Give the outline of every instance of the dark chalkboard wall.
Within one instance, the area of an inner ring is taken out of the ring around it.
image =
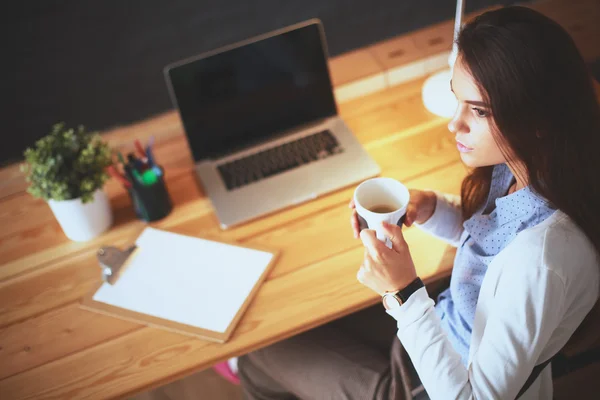
[[[455,3],[451,0],[304,0],[300,1],[268,0],[179,1],[75,0],[51,1],[27,0],[3,4],[0,38],[2,45],[1,79],[2,141],[0,148],[0,165],[19,160],[24,149],[46,133],[54,122],[65,121],[69,125],[85,124],[88,128],[103,130],[116,125],[131,123],[172,108],[162,73],[163,67],[170,62],[314,17],[320,18],[324,24],[331,56],[376,42],[444,20],[453,18]],[[467,12],[493,5],[511,1],[468,0]]]

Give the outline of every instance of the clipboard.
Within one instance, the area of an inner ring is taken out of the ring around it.
[[[123,251],[115,247],[108,246],[98,249],[97,256],[104,281],[82,299],[80,306],[84,309],[170,331],[222,343],[229,339],[244,313],[278,259],[279,252],[262,248],[242,246],[236,243],[217,241],[182,235],[147,227],[132,246]],[[177,264],[177,259],[190,260],[183,254],[173,255],[174,264],[159,266],[169,252],[187,250],[196,246],[201,253],[197,262],[191,259],[187,265]],[[230,262],[240,256],[251,265],[223,265],[207,263],[208,253],[219,254],[222,262]],[[194,290],[194,280],[199,276],[206,275],[206,271],[212,271],[214,282],[199,282],[204,291]],[[157,241],[165,246],[162,251],[150,245]],[[204,298],[210,302],[186,304],[187,296],[192,303]],[[213,298],[220,289],[218,285],[222,285],[223,291],[220,297]],[[239,293],[228,291],[232,287],[242,288]],[[156,271],[162,271],[163,275],[155,276]],[[238,275],[231,275],[231,271],[237,271]],[[164,293],[161,289],[158,285],[164,285]],[[225,275],[229,279],[219,279]],[[209,309],[214,307],[214,313]]]

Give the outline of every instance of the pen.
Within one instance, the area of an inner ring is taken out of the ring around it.
[[[162,176],[162,170],[156,165],[153,154],[152,149],[152,147],[154,142],[154,138],[153,135],[150,139],[146,149],[146,153],[148,161],[149,166],[153,169],[155,173],[158,177]]]
[[[139,159],[134,156],[133,153],[129,153],[127,156],[129,162],[133,167],[139,171],[143,171],[146,168],[143,162]]]
[[[148,163],[151,167],[154,166],[154,159],[151,146],[149,143],[148,146],[146,148],[146,152]]]
[[[141,180],[136,177],[134,171],[134,169],[128,164],[124,166],[124,168],[125,174],[128,179],[132,185],[136,182],[141,183]]]
[[[145,158],[147,157],[146,153],[143,148],[139,140],[137,139],[135,139],[134,144],[137,150],[140,154],[141,156]]]

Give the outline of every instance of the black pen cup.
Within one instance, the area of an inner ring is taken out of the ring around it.
[[[164,174],[161,168],[161,175],[157,177],[156,181],[150,184],[145,184],[133,179],[132,185],[128,190],[132,203],[133,207],[138,218],[147,222],[155,221],[165,217],[172,211],[172,202],[165,183]]]

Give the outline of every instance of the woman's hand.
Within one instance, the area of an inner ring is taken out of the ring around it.
[[[413,261],[407,244],[404,239],[401,227],[393,224],[388,224],[384,222],[383,226],[386,236],[389,237],[392,243],[392,248],[390,249],[381,241],[376,238],[375,231],[365,229],[359,234],[365,248],[365,253],[363,263],[357,274],[357,279],[364,285],[381,295],[386,292],[397,291],[404,288],[414,280],[417,276]]]
[[[434,213],[436,205],[436,197],[434,192],[430,191],[425,191],[414,189],[409,189],[410,198],[403,224],[409,227],[415,222],[421,224],[427,221]],[[361,230],[367,228],[365,221],[359,217],[355,209],[355,205],[353,200],[351,200],[348,206],[352,209],[351,224],[355,238],[358,238]]]

